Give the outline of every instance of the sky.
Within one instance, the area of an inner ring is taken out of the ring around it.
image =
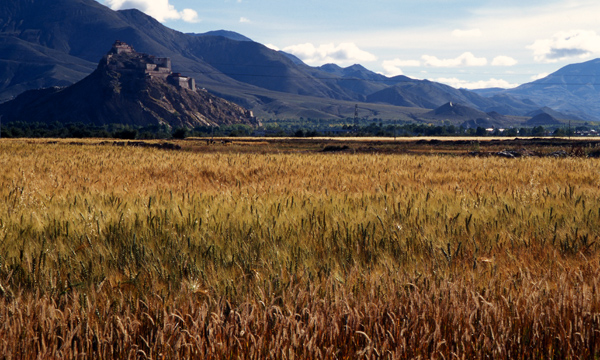
[[[387,76],[404,75],[418,79],[428,79],[460,88],[474,89],[496,87],[509,88],[541,78],[569,64],[582,62],[600,57],[600,0],[504,0],[500,1],[476,0],[302,0],[97,0],[114,10],[136,8],[155,18],[167,27],[184,32],[202,33],[214,30],[227,30],[234,31],[274,49],[282,50],[295,55],[312,67],[332,63],[344,67],[359,63],[368,69]]]

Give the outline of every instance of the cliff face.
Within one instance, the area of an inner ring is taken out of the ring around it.
[[[92,123],[98,125],[116,123],[138,125],[150,125],[165,124],[175,127],[193,127],[203,125],[243,124],[257,125],[256,119],[252,117],[251,112],[237,105],[210,94],[203,90],[196,90],[193,79],[171,72],[170,60],[136,52],[125,44],[117,42],[106,56],[105,55],[94,72],[79,82],[69,87],[28,91],[9,102],[0,105],[0,114],[6,122],[14,121],[37,122]]]

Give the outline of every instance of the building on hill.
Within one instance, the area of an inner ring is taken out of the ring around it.
[[[135,52],[132,46],[118,40],[113,45],[113,50],[116,54],[129,53],[133,53]]]
[[[118,40],[113,45],[113,47],[106,57],[106,64],[108,68],[115,71],[124,72],[136,73],[149,79],[161,79],[174,86],[194,91],[196,90],[195,79],[181,75],[180,73],[173,73],[170,58],[163,58],[136,52],[132,46]]]
[[[181,75],[180,73],[171,73],[166,79],[169,83],[175,86],[182,88],[185,88],[196,91],[195,80],[195,79]]]

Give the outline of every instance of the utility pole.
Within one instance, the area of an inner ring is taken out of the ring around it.
[[[354,121],[354,126],[356,131],[358,128],[358,106],[359,105],[355,104]]]

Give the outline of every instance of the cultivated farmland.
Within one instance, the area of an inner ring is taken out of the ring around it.
[[[149,147],[113,146],[109,144],[2,140],[0,146],[0,355],[7,358],[154,358],[277,359],[550,358],[594,358],[600,355],[600,159],[581,157],[524,157],[513,159],[465,156],[299,151],[270,151],[265,144],[255,144],[246,151],[220,150],[202,151],[184,144],[181,151]]]

